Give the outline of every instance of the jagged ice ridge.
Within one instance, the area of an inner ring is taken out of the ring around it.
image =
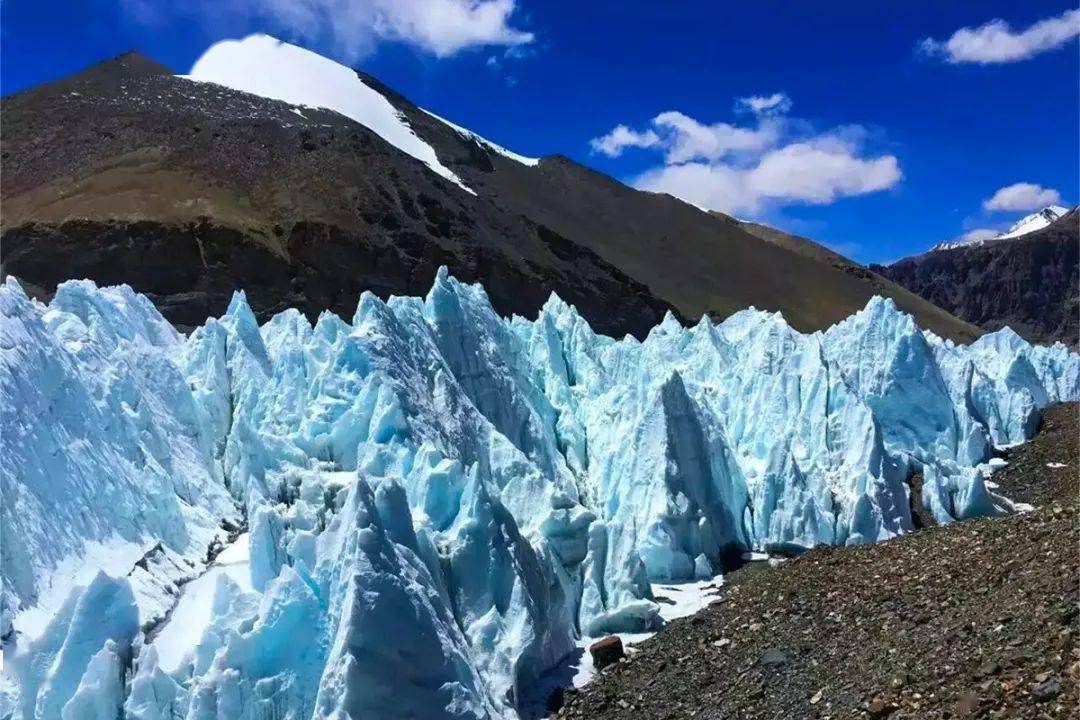
[[[0,684],[0,715],[18,718],[201,718],[512,717],[539,676],[572,652],[579,637],[655,628],[660,622],[649,581],[712,577],[726,551],[796,551],[819,544],[855,544],[888,538],[912,529],[908,476],[918,468],[925,474],[921,501],[940,522],[1013,510],[987,483],[992,447],[1027,440],[1048,403],[1080,398],[1080,358],[1063,347],[1033,347],[1007,329],[960,347],[921,330],[889,300],[874,297],[865,309],[824,332],[800,335],[779,316],[751,309],[686,329],[670,316],[643,341],[598,336],[574,309],[553,296],[535,320],[499,318],[481,287],[461,284],[441,270],[427,298],[361,298],[351,323],[325,312],[313,327],[298,311],[285,311],[260,327],[240,292],[225,313],[183,338],[141,294],[82,281],[63,283],[48,307],[29,299],[12,278],[0,289],[0,353],[4,672]],[[246,522],[247,531],[208,572],[208,550]]]

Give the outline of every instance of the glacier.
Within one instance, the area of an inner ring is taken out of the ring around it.
[[[584,637],[656,629],[662,622],[649,584],[701,580],[723,572],[724,558],[746,552],[794,554],[820,544],[845,545],[883,540],[912,530],[912,504],[921,502],[940,523],[1017,510],[988,483],[994,449],[1029,439],[1049,403],[1080,399],[1080,357],[1063,346],[1033,347],[1007,328],[961,346],[920,329],[888,299],[872,298],[863,310],[823,332],[799,334],[778,314],[750,309],[686,328],[670,315],[643,340],[597,336],[575,309],[553,295],[533,320],[497,316],[482,287],[460,283],[441,269],[426,298],[361,296],[352,319],[323,313],[314,324],[292,309],[260,326],[240,291],[224,314],[183,337],[132,289],[69,280],[47,306],[28,298],[14,278],[0,287],[2,625],[5,661],[0,681],[0,717],[43,718],[514,718],[543,674],[572,654]],[[912,499],[909,481],[915,471],[923,475],[922,495]]]

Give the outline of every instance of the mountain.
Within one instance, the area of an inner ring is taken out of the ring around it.
[[[20,278],[28,290],[45,298],[64,279],[82,276],[105,284],[128,283],[149,297],[170,321],[186,330],[223,311],[234,289],[242,287],[259,319],[296,306],[312,321],[325,309],[348,316],[359,293],[369,288],[381,297],[424,293],[441,264],[468,281],[482,281],[497,311],[533,317],[553,290],[580,310],[601,332],[642,336],[670,310],[689,323],[706,314],[718,320],[750,305],[781,313],[799,331],[822,330],[861,308],[875,293],[890,296],[923,326],[953,340],[970,341],[981,331],[840,256],[801,252],[781,243],[764,241],[730,218],[707,213],[672,197],[638,191],[561,156],[524,158],[417,107],[371,77],[264,35],[215,45],[184,78],[137,54],[126,55],[64,80],[4,98],[1,255],[4,271]]]
[[[961,318],[991,332],[1007,325],[1030,342],[1049,343],[1060,341],[1075,349],[1080,341],[1080,212],[1074,209],[1042,227],[1016,235],[1009,234],[985,242],[940,249],[900,260],[888,266],[872,266],[873,270]],[[1045,222],[1050,215],[1037,214],[1038,220],[1020,222],[1018,226],[1031,227]]]
[[[1037,212],[1024,217],[1016,223],[1006,232],[999,236],[1003,239],[1019,237],[1046,227],[1069,213],[1070,209],[1059,206],[1049,206]]]
[[[1008,230],[989,237],[977,236],[970,237],[966,240],[957,240],[938,243],[929,249],[931,253],[935,250],[948,250],[958,247],[966,247],[972,245],[978,245],[997,240],[1006,240],[1010,237],[1019,237],[1046,227],[1059,218],[1065,217],[1069,212],[1069,208],[1058,205],[1051,205],[1042,208],[1038,213],[1031,213],[1014,222],[1012,227]]]
[[[441,269],[425,297],[360,295],[348,320],[323,312],[314,325],[293,308],[260,325],[243,293],[235,293],[225,314],[181,336],[146,297],[126,286],[103,288],[85,280],[61,283],[48,307],[29,298],[14,278],[0,286],[0,389],[3,671],[0,675],[0,716],[16,718],[514,718],[553,670],[600,634],[655,630],[662,622],[651,584],[711,576],[748,551],[796,554],[820,545],[859,545],[907,534],[916,509],[940,523],[1019,510],[988,481],[994,448],[1031,438],[1048,404],[1080,398],[1080,355],[1030,344],[1006,330],[960,346],[921,329],[889,299],[880,298],[823,333],[800,334],[778,314],[749,309],[686,329],[671,315],[641,340],[598,335],[574,308],[553,296],[533,319],[499,317],[483,287],[463,284]],[[918,468],[921,492],[908,486]]]
[[[1037,212],[1026,216],[1011,226],[1009,230],[990,238],[980,237],[975,237],[964,240],[942,242],[932,247],[930,251],[945,250],[972,245],[979,245],[992,240],[1016,238],[1046,227],[1070,212],[1068,208],[1057,206],[1049,206]]]

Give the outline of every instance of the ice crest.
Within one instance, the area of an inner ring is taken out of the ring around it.
[[[823,332],[799,334],[779,314],[750,309],[685,328],[671,315],[643,341],[598,336],[574,308],[552,295],[534,320],[498,317],[481,287],[460,283],[442,268],[426,298],[380,298],[365,292],[349,322],[325,312],[314,322],[291,309],[260,325],[241,291],[225,313],[183,338],[131,288],[99,288],[86,281],[64,283],[48,307],[29,300],[13,279],[0,288],[0,392],[3,396],[2,510],[5,654],[18,696],[1,698],[25,719],[47,712],[149,719],[172,717],[302,718],[364,716],[511,718],[542,674],[557,665],[583,637],[656,628],[661,621],[649,582],[702,579],[722,571],[725,557],[747,551],[797,553],[816,545],[873,542],[912,530],[911,502],[920,502],[941,522],[1010,511],[986,480],[992,448],[1029,439],[1048,403],[1080,399],[1080,358],[1064,347],[1032,347],[1006,328],[963,347],[923,331],[890,300],[875,297],[857,314]],[[248,530],[216,559],[206,553],[238,528]],[[911,499],[908,478],[922,470],[922,496]],[[166,612],[179,596],[182,604],[175,627]]]

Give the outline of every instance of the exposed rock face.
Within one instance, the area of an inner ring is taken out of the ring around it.
[[[904,259],[885,267],[871,266],[875,270],[961,318],[992,332],[1006,325],[1031,342],[1050,343],[1060,340],[1074,349],[1080,341],[1080,286],[1077,281],[1080,264],[1080,213],[1074,210],[1049,226],[1024,236],[935,251]]]
[[[285,103],[179,77],[148,59],[131,53],[61,81],[3,99],[2,268],[45,296],[63,279],[87,277],[101,283],[125,282],[150,295],[170,321],[188,327],[224,310],[233,288],[244,287],[260,320],[288,306],[300,307],[312,320],[324,308],[349,316],[359,291],[370,288],[380,295],[415,294],[429,288],[438,265],[447,265],[456,278],[483,282],[498,312],[533,315],[552,290],[577,307],[595,328],[609,335],[642,334],[671,310],[688,322],[707,314],[719,319],[749,305],[782,313],[797,330],[824,329],[863,307],[873,294],[889,294],[922,324],[953,340],[972,340],[980,331],[861,267],[760,239],[728,217],[706,213],[669,196],[640,192],[561,157],[545,158],[535,165],[519,163],[433,117],[365,74],[358,77],[383,95],[475,195],[441,177],[364,126],[334,112]]]
[[[609,333],[640,333],[660,320],[669,306],[649,294],[647,289],[585,249],[573,246],[571,262],[546,265],[515,261],[497,248],[467,244],[452,251],[414,232],[355,234],[334,225],[303,221],[294,223],[281,241],[287,254],[280,254],[244,232],[203,219],[185,224],[139,221],[70,220],[58,224],[30,223],[7,230],[2,237],[5,271],[31,281],[43,295],[67,278],[90,278],[101,284],[129,284],[148,295],[169,320],[183,329],[198,325],[227,306],[234,289],[244,288],[261,321],[288,307],[300,308],[313,322],[323,309],[350,316],[362,291],[371,290],[382,296],[423,294],[430,286],[440,265],[447,265],[471,281],[483,282],[500,314],[534,315],[554,288],[569,294],[576,305]]]

